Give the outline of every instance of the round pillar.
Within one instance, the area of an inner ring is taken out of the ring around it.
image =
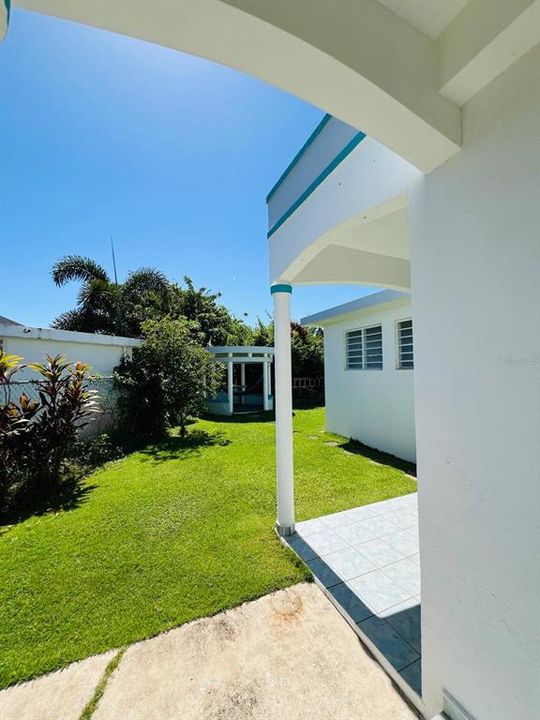
[[[274,303],[275,376],[276,447],[277,485],[277,519],[276,528],[279,535],[286,536],[294,534],[294,485],[293,452],[292,397],[291,346],[290,319],[290,298],[293,288],[287,284],[276,284],[271,287]]]

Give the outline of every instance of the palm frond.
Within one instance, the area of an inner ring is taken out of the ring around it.
[[[169,292],[170,284],[163,272],[151,267],[143,267],[129,273],[129,274],[123,285],[124,290],[126,294],[150,292],[155,292],[161,295]]]
[[[57,286],[61,286],[70,281],[78,280],[84,283],[96,280],[107,282],[111,281],[104,268],[90,258],[77,255],[67,255],[55,263],[51,272],[53,280]]]

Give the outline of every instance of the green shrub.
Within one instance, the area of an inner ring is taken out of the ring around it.
[[[120,394],[119,405],[122,433],[134,442],[161,440],[165,436],[168,427],[179,425],[183,437],[189,417],[196,417],[204,411],[206,399],[217,391],[222,370],[214,363],[206,350],[198,345],[194,339],[193,326],[188,320],[165,318],[157,321],[151,320],[143,324],[144,340],[140,347],[134,349],[132,358],[125,358],[114,372]]]
[[[85,470],[93,470],[109,462],[119,459],[124,456],[124,451],[121,443],[116,441],[107,433],[103,433],[90,440],[86,441],[77,441],[73,446],[68,455],[68,461],[73,465]]]

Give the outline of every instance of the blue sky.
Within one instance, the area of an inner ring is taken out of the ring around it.
[[[68,253],[88,255],[111,270],[109,236],[114,237],[120,279],[139,266],[156,266],[177,282],[189,274],[195,283],[222,292],[222,300],[237,316],[248,312],[248,323],[270,310],[265,195],[322,117],[323,112],[255,79],[210,62],[147,43],[15,9],[7,38],[0,46],[0,132],[1,212],[0,313],[29,325],[47,326],[59,313],[75,305],[76,287],[56,288],[49,277],[53,261]],[[372,291],[363,287],[294,288],[293,315],[297,318]]]

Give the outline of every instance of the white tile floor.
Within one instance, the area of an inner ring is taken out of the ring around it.
[[[295,535],[287,542],[308,565],[313,573],[361,636],[368,639],[389,664],[417,694],[421,696],[420,650],[420,565],[419,561],[417,497],[416,493],[297,523]]]

